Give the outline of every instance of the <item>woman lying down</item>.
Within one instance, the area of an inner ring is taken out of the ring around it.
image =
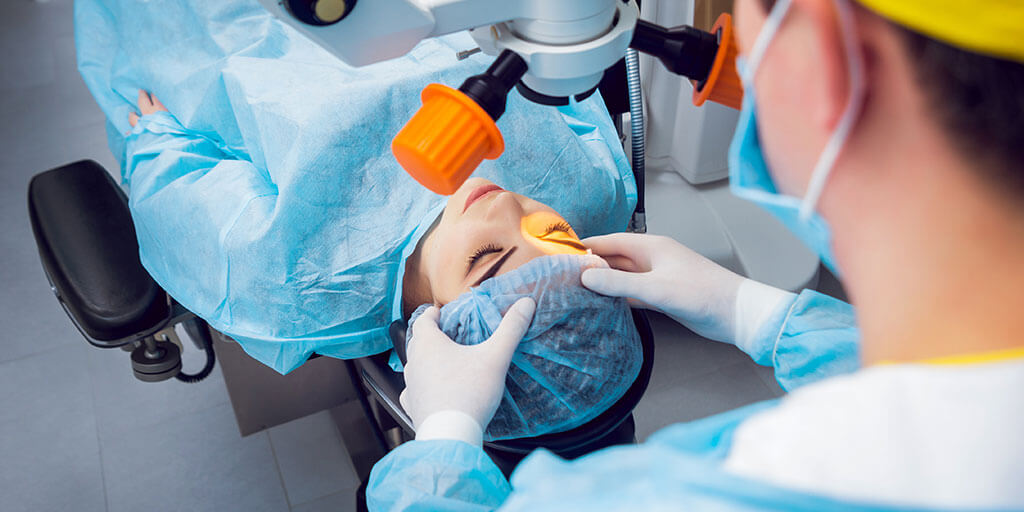
[[[595,417],[623,394],[639,372],[641,349],[626,303],[584,291],[578,279],[583,267],[603,263],[586,253],[578,237],[623,230],[635,203],[634,181],[600,96],[556,108],[532,104],[513,94],[499,124],[507,145],[500,159],[486,162],[456,194],[446,198],[427,191],[404,172],[391,155],[390,140],[419,106],[419,92],[430,82],[454,84],[485,69],[491,59],[480,55],[459,61],[455,54],[475,46],[467,34],[425,41],[404,57],[361,68],[348,67],[275,19],[251,0],[150,2],[80,0],[75,9],[79,69],[108,119],[109,144],[119,160],[140,247],[140,259],[150,274],[179,303],[237,341],[248,354],[284,374],[299,366],[313,353],[340,358],[362,357],[391,349],[388,327],[395,320],[411,320],[423,304],[441,306],[439,326],[460,344],[484,341],[508,308],[519,297],[533,297],[538,310],[514,359],[503,404],[486,435],[490,439],[519,437],[569,429]]]
[[[512,360],[502,401],[484,436],[489,440],[526,437],[567,430],[593,419],[619,399],[637,377],[642,361],[642,350],[628,305],[623,299],[601,296],[580,285],[581,271],[592,266],[607,266],[599,257],[590,254],[566,220],[547,205],[506,190],[484,178],[474,177],[466,181],[447,201],[440,215],[424,232],[406,260],[401,281],[402,315],[411,325],[429,306],[441,306],[439,326],[456,343],[471,345],[483,342],[496,330],[506,312],[518,300],[528,296],[537,303],[532,322]],[[139,94],[139,110],[145,115],[172,122],[159,100],[144,91]],[[139,125],[139,116],[132,112],[129,117],[132,127]],[[167,158],[173,152],[166,150],[156,158]]]

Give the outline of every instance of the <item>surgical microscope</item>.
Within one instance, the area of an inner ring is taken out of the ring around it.
[[[596,90],[604,72],[621,60],[631,48],[658,58],[667,69],[694,82],[693,102],[698,106],[709,100],[739,109],[743,91],[734,64],[737,52],[730,15],[722,14],[709,33],[686,25],[669,29],[640,19],[636,0],[261,0],[266,8],[350,65],[360,66],[404,55],[423,39],[467,30],[484,53],[497,57],[485,72],[467,78],[457,90],[443,84],[430,84],[421,92],[422,106],[395,137],[391,146],[398,161],[418,182],[436,193],[450,195],[463,183],[484,159],[497,159],[505,146],[496,122],[504,112],[508,93],[514,88],[525,98],[543,105],[567,105],[571,98],[582,102]]]

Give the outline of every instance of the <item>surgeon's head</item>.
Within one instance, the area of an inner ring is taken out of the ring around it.
[[[847,278],[881,267],[862,250],[868,244],[902,248],[911,233],[928,240],[955,239],[949,236],[947,215],[967,219],[962,208],[978,204],[1007,211],[992,216],[1021,218],[1024,193],[1024,173],[1020,172],[1024,149],[1019,135],[1024,127],[1024,56],[1019,39],[990,36],[1020,25],[1013,16],[1021,8],[1011,5],[980,9],[968,0],[951,1],[948,9],[927,9],[926,3],[879,0],[792,0],[754,75],[753,80],[759,141],[776,187],[783,193],[803,198],[828,140],[839,130],[841,118],[853,93],[851,79],[863,89],[848,135],[837,154],[816,207],[832,228],[837,261]],[[736,0],[736,29],[740,55],[753,56],[756,42],[768,23],[773,8],[785,8],[783,0]],[[967,250],[972,244],[959,243],[948,251],[922,251],[947,255]],[[901,252],[917,268],[924,268],[914,252]],[[874,255],[894,268],[901,266],[893,259]],[[862,73],[851,72],[850,62],[860,62]]]
[[[403,293],[407,307],[414,308],[422,303],[447,304],[472,287],[490,278],[504,273],[540,256],[558,254],[582,254],[587,251],[569,224],[550,207],[521,195],[502,189],[492,182],[482,178],[470,178],[449,198],[446,208],[436,224],[420,243],[407,264]]]
[[[1019,32],[1002,27],[1019,27],[1020,6],[1010,4],[978,8],[968,0],[957,0],[941,9],[928,9],[927,3],[878,0],[843,1],[850,9],[840,9],[837,0],[792,0],[776,34],[769,43],[754,78],[760,139],[775,181],[785,193],[802,197],[814,165],[839,120],[850,95],[848,59],[852,54],[862,60],[865,98],[850,138],[840,154],[829,181],[845,182],[840,186],[826,188],[845,192],[822,198],[822,205],[842,199],[855,214],[863,210],[865,201],[848,190],[862,187],[860,182],[892,184],[895,191],[905,191],[904,177],[910,182],[934,179],[934,166],[923,163],[920,154],[938,161],[962,160],[968,162],[973,174],[995,185],[999,193],[1019,202],[1019,194],[1024,192],[1024,173],[1019,172],[1024,146],[1019,143],[1024,97],[1019,90],[1024,71]],[[736,0],[735,30],[740,54],[749,57],[769,15],[782,0]],[[915,163],[894,177],[888,164],[898,155]],[[890,197],[879,197],[879,190],[865,187],[864,196],[891,205]],[[850,49],[841,27],[843,18],[848,18],[852,29]],[[971,13],[970,19],[958,19],[957,13]]]

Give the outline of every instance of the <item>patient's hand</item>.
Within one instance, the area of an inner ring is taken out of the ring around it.
[[[138,99],[138,108],[142,116],[148,115],[160,111],[168,111],[166,107],[154,96],[148,92],[140,89]],[[129,124],[133,127],[137,124],[140,117],[140,114],[133,112],[129,114]]]

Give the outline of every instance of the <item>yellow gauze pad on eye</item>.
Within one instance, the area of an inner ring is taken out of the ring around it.
[[[567,254],[584,255],[589,253],[576,234],[563,218],[552,212],[536,212],[523,218],[521,222],[522,237],[548,255]]]

